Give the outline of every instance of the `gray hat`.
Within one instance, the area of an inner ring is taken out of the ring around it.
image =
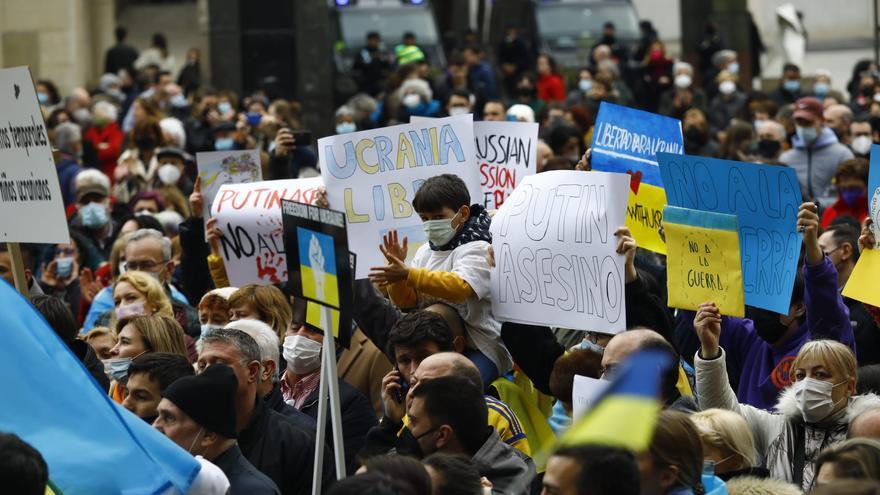
[[[82,140],[82,135],[80,126],[75,123],[69,122],[64,122],[57,125],[54,129],[54,144],[61,152],[68,153],[73,153],[73,144]]]

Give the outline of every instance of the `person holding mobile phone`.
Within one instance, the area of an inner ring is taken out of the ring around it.
[[[311,132],[304,130],[296,130],[289,127],[283,127],[277,131],[274,141],[269,145],[270,158],[269,163],[269,175],[268,180],[318,176],[317,155],[311,147]]]

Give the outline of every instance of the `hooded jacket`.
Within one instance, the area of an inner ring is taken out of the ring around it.
[[[530,485],[536,474],[534,462],[528,457],[502,441],[495,430],[491,428],[491,432],[481,447],[472,457],[471,461],[477,468],[481,476],[485,476],[493,485],[492,493],[509,495],[514,494],[528,494]]]
[[[807,491],[813,483],[816,458],[823,449],[845,439],[850,423],[856,416],[869,409],[880,407],[880,397],[873,394],[851,397],[846,408],[818,423],[809,424],[804,422],[796,400],[794,388],[790,386],[781,392],[776,407],[777,412],[770,412],[751,406],[739,403],[728,382],[724,351],[722,347],[720,357],[710,360],[702,359],[697,352],[695,363],[699,402],[704,409],[719,408],[736,412],[745,418],[753,433],[758,452],[763,454],[766,466],[774,478],[794,482],[795,478],[793,473],[797,438],[802,438],[804,443],[804,460],[801,487]]]
[[[854,155],[850,149],[839,142],[833,131],[828,126],[823,126],[819,135],[811,145],[807,146],[799,136],[795,135],[792,140],[793,148],[783,153],[779,158],[780,162],[792,168],[796,171],[804,200],[814,200],[824,196],[840,163],[845,160],[852,159]]]

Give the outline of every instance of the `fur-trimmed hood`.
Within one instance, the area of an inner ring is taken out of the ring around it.
[[[863,395],[854,395],[849,399],[849,403],[843,415],[835,419],[834,423],[842,423],[849,424],[860,414],[870,409],[880,408],[880,397],[872,393]],[[795,391],[793,386],[789,386],[781,392],[775,409],[787,419],[798,422],[803,422],[801,412],[798,406],[798,402],[795,396]]]

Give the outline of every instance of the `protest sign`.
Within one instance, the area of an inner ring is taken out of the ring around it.
[[[856,265],[853,270],[842,293],[844,296],[875,306],[880,307],[880,291],[877,290],[877,281],[880,276],[880,251],[877,249],[865,249],[861,253]]]
[[[493,314],[499,319],[550,326],[615,333],[625,329],[624,277],[624,256],[616,253],[617,240],[613,232],[624,223],[628,177],[621,174],[595,172],[553,171],[527,177],[498,211],[491,224],[496,265],[491,274]]]
[[[576,421],[582,417],[584,413],[590,409],[595,401],[610,383],[609,381],[597,379],[580,375],[574,375],[572,394],[572,420]]]
[[[214,199],[221,186],[227,184],[233,184],[258,182],[262,180],[262,172],[259,150],[234,150],[228,151],[200,152],[196,154],[198,173],[205,211],[209,216]]]
[[[868,186],[869,212],[869,216],[872,220],[872,224],[871,228],[876,239],[880,239],[880,145],[872,145],[870,155],[870,164]]]
[[[745,304],[781,313],[788,313],[802,239],[796,228],[797,216],[802,200],[800,188],[794,170],[787,167],[755,164],[693,156],[659,153],[658,158],[669,204],[681,207],[737,215]]]
[[[479,198],[472,198],[472,203],[479,203],[489,210],[497,209],[512,192],[525,176],[536,174],[537,144],[539,127],[538,123],[478,121],[473,123],[473,128],[475,144],[476,162],[479,169],[482,194]],[[435,120],[431,118],[413,116],[410,121],[416,123]]]
[[[714,301],[723,315],[738,317],[744,317],[744,300],[737,220],[735,215],[717,213],[667,206],[664,210],[664,230],[667,246],[667,279],[669,307],[696,311],[702,302]]]
[[[639,246],[663,254],[667,251],[665,243],[659,232],[662,223],[663,207],[666,203],[666,196],[655,153],[662,152],[683,154],[684,148],[680,120],[605,102],[601,102],[594,129],[590,162],[593,170],[626,173],[631,176],[626,222]]]
[[[348,310],[353,299],[353,284],[352,259],[349,255],[344,213],[292,201],[283,201],[284,246],[287,256],[288,286],[294,297],[308,300],[305,323],[314,329],[326,332],[332,329],[334,335],[346,348],[350,336],[351,316]],[[322,310],[325,306],[333,309],[329,312]]]
[[[223,234],[221,241],[221,252],[231,286],[240,286],[252,283],[262,285],[273,284],[287,281],[287,266],[283,240],[283,228],[281,206],[282,199],[311,203],[323,183],[319,177],[313,178],[265,181],[252,183],[222,185],[212,206],[211,216],[217,218],[217,226]]]
[[[423,181],[439,174],[455,174],[465,182],[472,198],[481,198],[479,172],[475,165],[472,115],[463,115],[321,138],[318,142],[319,159],[330,204],[345,211],[348,226],[349,244],[358,256],[356,278],[366,278],[370,267],[387,264],[378,247],[382,242],[382,236],[391,229],[397,229],[401,236],[409,238],[410,250],[425,240],[420,218],[410,202]]]
[[[49,139],[28,67],[0,69],[0,114],[2,118],[0,125],[0,214],[0,242],[66,243],[70,241],[62,193]],[[66,192],[74,201],[73,178]]]

